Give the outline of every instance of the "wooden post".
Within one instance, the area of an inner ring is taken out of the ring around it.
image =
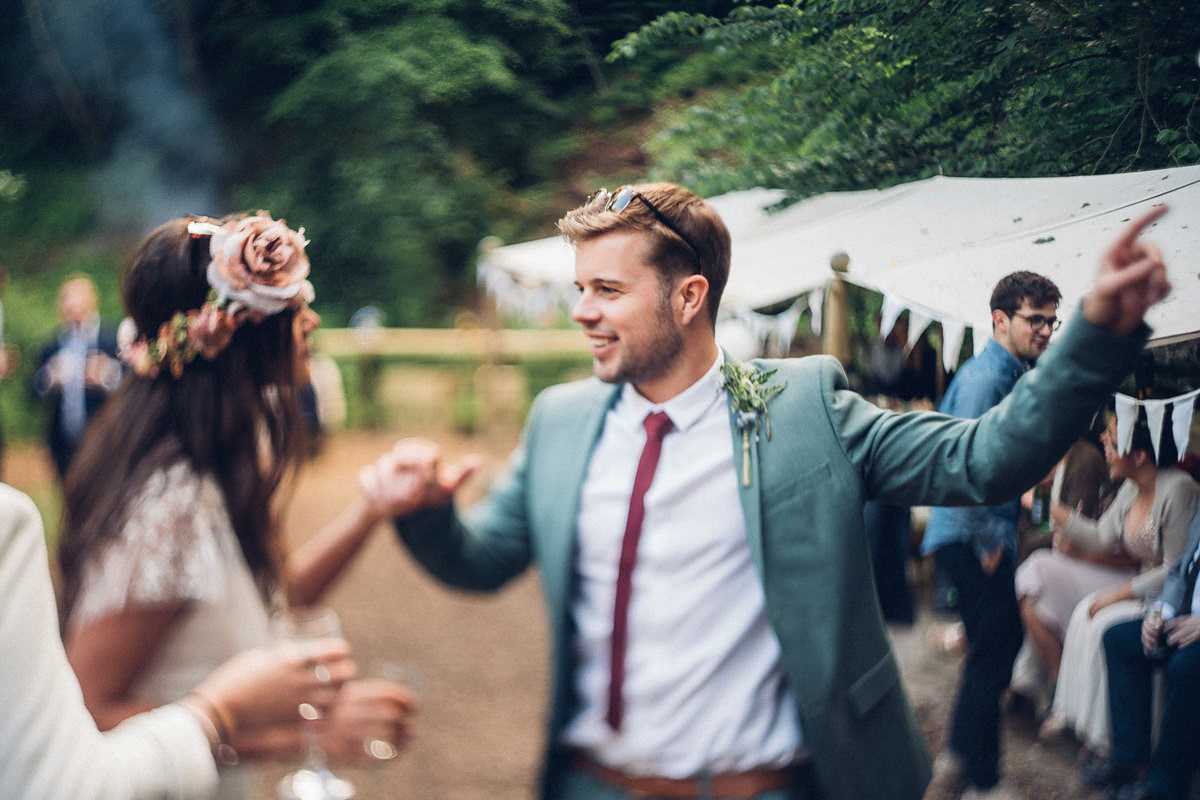
[[[848,321],[847,288],[841,274],[846,272],[849,262],[849,255],[840,251],[831,256],[830,263],[833,275],[828,285],[826,293],[822,340],[822,348],[824,352],[837,358],[844,366],[848,364],[850,356]]]

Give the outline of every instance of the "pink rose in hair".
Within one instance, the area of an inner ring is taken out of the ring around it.
[[[228,345],[238,326],[237,321],[223,309],[217,308],[211,303],[205,303],[191,321],[188,330],[189,339],[196,352],[207,359],[212,360]]]
[[[312,297],[312,288],[306,279],[310,265],[304,249],[307,244],[302,232],[289,229],[283,220],[273,220],[267,211],[259,211],[257,215],[230,222],[212,234],[210,248],[212,258],[208,277],[222,301],[232,301],[259,314],[274,314],[288,307],[296,307]]]

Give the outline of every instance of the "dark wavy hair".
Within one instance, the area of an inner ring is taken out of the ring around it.
[[[1051,304],[1058,305],[1061,300],[1061,292],[1054,282],[1045,276],[1028,271],[1017,271],[1003,277],[994,288],[989,303],[991,311],[1002,310],[1009,318],[1020,308],[1022,301],[1027,300],[1031,306],[1037,307]]]
[[[290,310],[239,327],[228,346],[210,361],[199,357],[185,366],[179,379],[166,370],[153,379],[130,373],[90,424],[66,478],[62,531],[58,552],[63,581],[62,620],[66,620],[78,596],[83,565],[128,522],[131,502],[154,471],[185,461],[197,474],[211,476],[219,486],[243,556],[265,597],[278,582],[280,558],[272,497],[303,456],[304,431],[296,398],[296,349],[291,328],[295,312]],[[200,308],[208,294],[209,236],[189,234],[187,218],[169,221],[148,235],[125,265],[121,276],[124,307],[140,331],[154,335],[175,312]]]

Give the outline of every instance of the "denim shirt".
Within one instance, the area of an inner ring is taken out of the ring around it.
[[[922,543],[922,553],[927,554],[947,544],[960,543],[972,544],[979,555],[990,552],[1002,544],[1015,559],[1017,549],[1017,526],[1020,510],[1019,497],[1000,505],[981,507],[936,507],[931,510]],[[1030,368],[993,339],[989,339],[983,351],[963,365],[950,384],[939,408],[942,413],[961,418],[978,418],[1009,394],[1017,380]]]

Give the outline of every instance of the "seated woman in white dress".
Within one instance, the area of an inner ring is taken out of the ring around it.
[[[295,720],[297,704],[305,701],[326,710],[343,680],[354,672],[347,645],[339,640],[315,645],[306,658],[280,649],[247,651],[232,658],[175,702],[131,717],[109,733],[101,734],[84,705],[80,689],[64,653],[47,562],[45,537],[39,512],[27,495],[0,483],[0,641],[0,795],[27,800],[49,799],[198,800],[217,797],[217,760],[228,755],[229,739],[257,725],[273,727]],[[323,684],[316,675],[320,665],[329,679]]]
[[[1130,580],[1136,575],[1142,562],[1155,560],[1155,547],[1152,542],[1145,545],[1122,534],[1113,547],[1101,552],[1076,543],[1062,532],[1061,524],[1056,524],[1052,547],[1033,550],[1016,570],[1015,581],[1026,638],[1025,652],[1031,652],[1037,667],[1046,680],[1047,703],[1057,680],[1067,623],[1074,608],[1083,597],[1096,590],[1113,587]],[[1117,420],[1111,414],[1100,438],[1107,477],[1118,485],[1126,480],[1129,458],[1118,454],[1114,445]],[[1052,503],[1059,505],[1059,518],[1069,518],[1063,510],[1073,510],[1074,525],[1078,527],[1096,518],[1097,514],[1088,512],[1083,503],[1058,502],[1061,496],[1054,496]],[[1092,508],[1097,504],[1100,488],[1098,484],[1092,488]]]
[[[89,428],[66,485],[60,559],[63,576],[66,651],[82,685],[85,702],[103,730],[131,715],[174,699],[225,658],[269,642],[272,610],[314,603],[366,541],[382,514],[361,498],[291,555],[285,553],[278,524],[277,490],[302,460],[305,443],[296,390],[307,381],[308,337],[321,320],[307,305],[313,296],[303,235],[263,213],[224,221],[177,219],[160,226],[141,243],[122,273],[122,297],[134,327],[122,351],[132,371]],[[403,744],[414,698],[401,685],[362,680],[345,684],[325,728],[325,750],[333,757],[368,764],[374,751],[363,743],[379,739],[396,749]],[[299,753],[300,736],[293,728],[248,734],[233,744],[243,760],[289,736]],[[245,796],[249,777],[232,768],[222,772],[221,797]]]
[[[1175,468],[1174,448],[1165,443],[1158,462],[1144,418],[1135,422],[1130,450],[1119,454],[1113,436],[1105,437],[1105,447],[1114,480],[1125,479],[1113,502],[1099,520],[1091,521],[1059,503],[1050,509],[1058,529],[1062,531],[1065,554],[1049,554],[1038,568],[1036,593],[1032,575],[1026,575],[1024,592],[1036,615],[1029,631],[1031,640],[1037,641],[1034,631],[1039,623],[1049,628],[1048,619],[1068,608],[1071,590],[1083,592],[1091,580],[1095,585],[1073,605],[1066,627],[1051,714],[1042,726],[1044,736],[1071,729],[1094,759],[1106,753],[1110,736],[1102,636],[1110,625],[1141,616],[1145,602],[1160,591],[1171,566],[1178,560],[1186,543],[1188,528],[1200,497],[1200,486],[1185,471]],[[1098,556],[1126,555],[1139,565],[1136,571],[1124,571],[1068,558],[1074,547]]]

